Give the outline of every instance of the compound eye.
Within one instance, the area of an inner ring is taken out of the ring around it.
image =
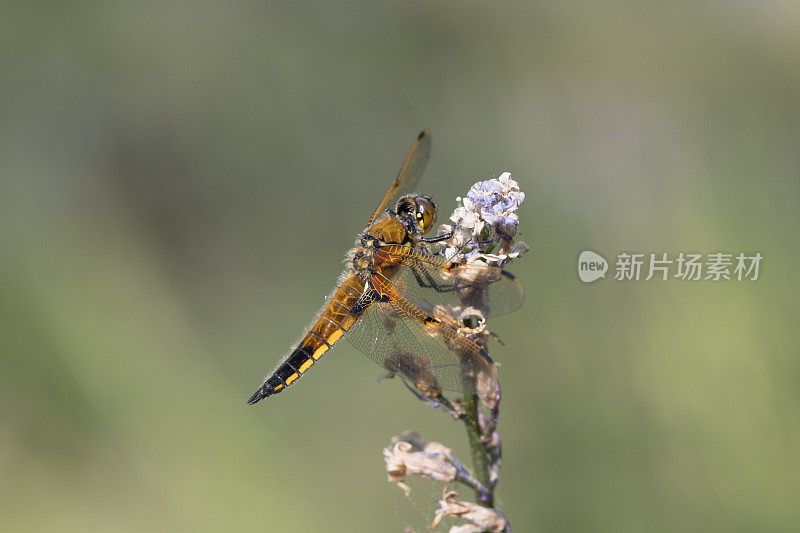
[[[425,232],[430,230],[435,221],[436,215],[436,206],[431,200],[425,197],[419,197],[417,200],[417,208],[416,217],[419,227]]]

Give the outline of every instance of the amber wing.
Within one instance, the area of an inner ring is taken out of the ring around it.
[[[479,262],[464,264],[454,263],[421,249],[404,246],[389,245],[381,248],[376,254],[376,260],[389,264],[401,265],[391,280],[404,296],[418,307],[432,314],[436,309],[461,315],[477,311],[485,318],[497,316],[515,311],[522,305],[524,298],[522,286],[513,274],[498,267]]]
[[[394,203],[403,195],[411,192],[419,181],[430,157],[431,145],[430,133],[426,129],[420,133],[412,146],[403,163],[396,178],[386,194],[370,218],[367,227],[371,226],[377,215],[387,208],[392,208]]]
[[[425,394],[435,397],[442,389],[460,392],[476,392],[486,398],[497,390],[497,381],[495,367],[485,350],[451,325],[433,316],[407,299],[389,279],[377,274],[369,281],[381,298],[367,308],[349,331],[347,337],[350,343],[392,374],[398,375]]]

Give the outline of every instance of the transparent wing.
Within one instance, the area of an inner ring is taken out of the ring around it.
[[[351,344],[389,372],[401,377],[424,393],[434,396],[439,389],[461,392],[476,392],[482,396],[489,396],[497,390],[496,370],[484,350],[473,341],[462,335],[455,329],[439,321],[424,323],[410,315],[406,304],[391,299],[387,302],[375,302],[366,309],[361,317],[351,328],[346,336]]]
[[[399,197],[412,191],[418,182],[424,170],[430,156],[431,146],[430,134],[427,130],[423,130],[419,135],[406,157],[400,169],[396,178],[386,194],[370,218],[366,227],[370,227],[378,214],[388,207],[392,207]]]
[[[402,294],[415,305],[432,314],[437,306],[449,310],[457,316],[463,312],[467,313],[470,308],[481,311],[484,317],[497,316],[517,310],[523,304],[524,296],[522,286],[514,276],[501,268],[480,263],[472,263],[464,265],[455,264],[421,250],[403,246],[384,246],[376,254],[376,259],[387,264],[400,265],[392,277],[392,281]]]

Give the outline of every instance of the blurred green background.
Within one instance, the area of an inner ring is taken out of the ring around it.
[[[520,212],[522,236],[535,250],[512,266],[528,292],[523,310],[493,322],[506,345],[493,347],[505,391],[501,424],[505,462],[497,497],[516,531],[787,531],[800,529],[800,339],[798,294],[800,167],[800,5],[794,2],[525,3],[416,1],[375,3],[136,2],[4,3],[0,13],[0,529],[6,531],[400,531],[407,523],[422,531],[442,486],[420,483],[409,501],[385,479],[381,450],[391,436],[409,428],[452,446],[466,460],[464,427],[417,402],[397,383],[375,381],[381,370],[345,343],[290,391],[249,408],[244,403],[310,320],[340,272],[342,257],[390,182],[418,130],[431,128],[435,150],[419,192],[431,194],[447,214],[472,183],[510,170],[528,196]],[[757,282],[601,281],[585,286],[576,277],[576,256],[586,248],[612,257],[619,252],[761,252],[765,259]]]

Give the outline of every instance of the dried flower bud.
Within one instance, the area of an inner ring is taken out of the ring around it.
[[[406,486],[402,483],[407,476],[414,475],[445,482],[451,482],[456,479],[457,469],[447,461],[447,457],[450,453],[450,449],[436,442],[427,442],[412,435],[406,435],[393,438],[390,446],[383,451],[389,481],[396,482],[403,488],[407,490]]]
[[[440,507],[429,529],[435,528],[445,516],[460,518],[464,523],[451,528],[449,533],[478,533],[482,532],[501,533],[508,525],[505,517],[497,511],[474,503],[456,500],[458,493],[454,491],[449,491],[445,488],[442,500],[438,502]]]

